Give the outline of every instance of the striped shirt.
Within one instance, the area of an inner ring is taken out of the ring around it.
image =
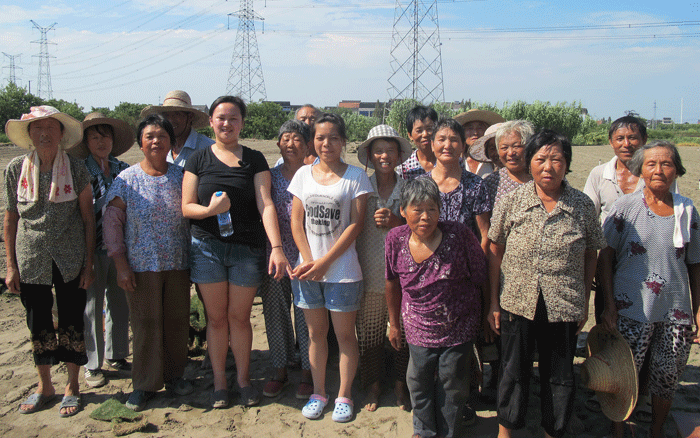
[[[96,250],[106,250],[104,245],[102,223],[105,210],[107,206],[106,199],[106,194],[114,179],[120,172],[129,167],[127,163],[120,161],[111,155],[109,155],[110,176],[105,175],[99,165],[90,154],[84,161],[90,175],[93,195],[93,205],[95,217],[96,229]]]

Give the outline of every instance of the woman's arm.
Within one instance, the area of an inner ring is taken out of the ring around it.
[[[7,270],[6,275],[6,284],[11,293],[20,294],[20,279],[16,255],[16,240],[19,217],[18,212],[6,211],[4,218],[4,237],[6,253],[6,266]]]
[[[257,207],[262,219],[264,227],[272,248],[268,269],[268,275],[274,275],[275,280],[280,280],[286,271],[291,277],[292,271],[283,251],[281,238],[276,210],[271,197],[271,175],[269,171],[255,173],[254,182]]]
[[[198,176],[185,170],[182,185],[182,213],[185,218],[199,220],[228,211],[230,208],[230,200],[225,192],[220,196],[212,195],[209,205],[205,206],[199,204],[197,191],[199,180]]]
[[[126,291],[135,292],[136,284],[135,276],[129,264],[126,254],[123,229],[126,222],[126,205],[121,198],[116,197],[109,202],[103,221],[103,230],[105,245],[107,246],[108,254],[114,260],[117,271],[117,277],[118,285]]]
[[[302,262],[293,270],[293,275],[295,278],[298,274],[307,263],[313,262],[313,257],[307,238],[305,230],[305,210],[301,200],[297,197],[293,195],[292,206],[292,210],[290,220],[290,224],[293,238],[296,245],[302,258]]]
[[[391,344],[397,351],[401,349],[401,330],[400,321],[401,317],[400,313],[401,309],[401,286],[398,278],[385,281],[385,294],[388,310],[390,328],[388,336]]]
[[[323,277],[332,263],[345,252],[356,239],[363,227],[367,200],[369,194],[365,193],[353,199],[351,205],[351,213],[350,222],[336,242],[326,254],[318,259],[310,263],[304,263],[304,267],[300,270],[301,265],[295,269],[295,273],[300,279],[305,280],[320,281]]]
[[[491,212],[487,212],[475,216],[475,221],[480,233],[480,239],[481,247],[487,257],[488,256],[489,248],[489,244],[488,233],[490,225]]]
[[[597,249],[586,249],[584,256],[584,286],[585,290],[584,293],[585,299],[584,314],[583,319],[579,322],[578,329],[576,333],[578,335],[582,330],[587,322],[590,304],[590,293],[594,276],[595,276],[597,265]]]
[[[600,275],[598,278],[604,297],[604,310],[601,316],[602,324],[609,330],[617,330],[617,322],[618,314],[614,298],[613,281],[615,257],[615,249],[609,246],[600,251],[597,264],[599,269]]]
[[[695,317],[695,322],[696,330],[693,342],[700,344],[700,263],[688,265],[688,271],[692,304],[692,310]]]
[[[84,226],[86,249],[86,254],[85,261],[80,273],[80,277],[79,288],[86,289],[91,285],[95,278],[94,265],[94,254],[96,242],[95,228],[95,220],[93,208],[93,194],[91,184],[87,184],[80,194],[78,199],[80,211]]]
[[[490,242],[488,257],[488,264],[490,284],[490,307],[487,318],[492,330],[498,335],[500,335],[500,302],[499,298],[500,294],[500,277],[502,261],[506,246]]]

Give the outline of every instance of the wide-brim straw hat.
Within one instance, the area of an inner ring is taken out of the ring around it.
[[[477,161],[484,162],[493,162],[488,156],[486,149],[486,145],[489,140],[495,139],[496,133],[499,127],[502,126],[503,122],[499,122],[501,123],[496,123],[488,127],[484,135],[475,141],[471,146],[468,151],[469,156],[473,159]]]
[[[197,129],[209,126],[209,115],[206,113],[192,106],[190,95],[184,91],[180,90],[175,90],[167,93],[162,105],[153,105],[145,107],[139,115],[144,118],[157,113],[161,114],[165,112],[178,111],[190,112],[194,115],[194,119],[192,123],[192,128]]]
[[[394,128],[388,125],[377,125],[370,130],[367,139],[357,148],[358,160],[369,168],[374,168],[372,163],[368,156],[368,148],[374,140],[382,138],[390,138],[396,140],[399,144],[399,164],[404,162],[412,153],[412,148],[410,142],[406,139],[400,136]]]
[[[5,126],[5,132],[11,142],[20,147],[31,150],[35,148],[29,135],[28,126],[32,122],[44,119],[51,118],[58,120],[63,126],[63,135],[58,146],[63,149],[69,149],[81,141],[83,133],[80,122],[69,115],[61,112],[52,106],[43,105],[30,108],[30,113],[21,115],[21,119],[12,119],[8,120]]]
[[[496,123],[501,123],[506,121],[503,117],[496,113],[491,111],[485,110],[475,109],[471,109],[467,111],[459,114],[454,117],[454,119],[463,126],[470,122],[475,121],[481,121],[485,123],[490,126]]]
[[[105,117],[101,112],[94,112],[86,116],[82,124],[83,134],[86,129],[92,126],[104,124],[111,126],[114,132],[113,145],[112,150],[110,154],[115,157],[119,156],[129,150],[133,145],[135,141],[135,136],[131,127],[125,121],[118,119]],[[68,151],[68,152],[77,157],[84,159],[90,154],[89,149],[87,146],[87,139],[83,137],[83,141]]]
[[[589,356],[582,365],[581,372],[581,381],[586,387],[595,391],[603,413],[611,420],[617,422],[625,421],[631,414],[636,404],[638,396],[638,378],[632,352],[626,340],[617,330],[611,331],[604,328],[599,324],[592,328],[587,339],[588,352]]]

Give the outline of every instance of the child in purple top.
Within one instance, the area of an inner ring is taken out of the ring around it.
[[[402,316],[410,354],[407,378],[413,409],[414,434],[422,436],[435,436],[452,437],[459,428],[461,413],[468,395],[469,353],[480,326],[482,286],[486,278],[486,260],[477,238],[466,225],[455,222],[439,222],[440,206],[440,193],[436,183],[431,178],[419,178],[407,183],[401,193],[401,213],[408,224],[391,229],[386,239],[386,291],[390,322],[389,338],[394,348],[399,347],[400,335],[399,314]]]

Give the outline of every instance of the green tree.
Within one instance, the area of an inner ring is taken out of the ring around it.
[[[405,123],[408,112],[421,103],[414,99],[404,99],[402,100],[396,100],[392,102],[390,110],[385,120],[385,123],[391,126],[402,136],[407,138],[408,136]]]
[[[278,135],[279,127],[288,119],[287,115],[279,104],[272,102],[254,102],[247,105],[247,113],[243,129],[240,134],[241,138],[274,139]]]
[[[13,83],[9,83],[4,90],[0,90],[0,122],[3,134],[6,122],[11,119],[19,119],[22,114],[29,113],[31,107],[43,104],[40,98],[31,94],[24,88],[18,87]]]
[[[127,122],[132,128],[136,129],[141,118],[141,112],[148,104],[139,104],[126,102],[122,102],[118,105],[115,108],[107,114],[104,115],[108,117],[120,119]]]
[[[80,121],[84,120],[85,114],[83,108],[76,103],[72,103],[61,99],[50,99],[44,101],[44,104],[52,106],[57,109],[61,112],[67,114]]]

